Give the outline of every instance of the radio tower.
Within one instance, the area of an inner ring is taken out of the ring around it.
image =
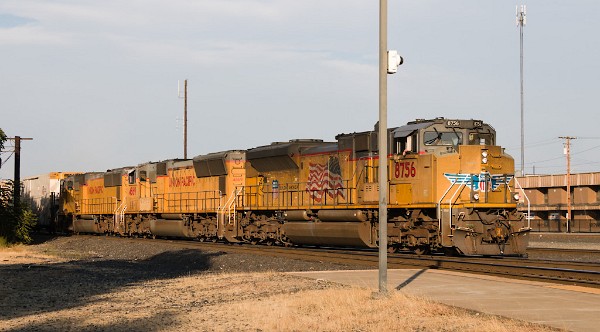
[[[523,68],[524,66],[523,57],[523,30],[526,23],[526,5],[516,6],[516,23],[519,27],[520,33],[520,106],[521,128],[521,176],[525,176],[524,166],[525,162],[524,143],[524,90]]]

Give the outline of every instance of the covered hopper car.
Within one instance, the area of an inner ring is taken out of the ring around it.
[[[64,180],[61,211],[76,233],[108,233],[132,236],[161,236],[236,243],[374,248],[378,246],[378,171],[379,163],[377,130],[338,135],[333,143],[310,139],[292,140],[244,150],[232,150],[197,156],[191,160],[173,160],[154,162],[97,173],[76,174]],[[530,230],[525,216],[517,211],[518,192],[515,188],[514,161],[496,142],[496,131],[483,121],[436,118],[429,120],[417,120],[387,131],[389,151],[384,161],[388,164],[388,247],[389,251],[410,250],[418,253],[435,252],[470,255],[524,255]]]

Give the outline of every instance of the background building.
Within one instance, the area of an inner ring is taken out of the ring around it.
[[[600,232],[600,172],[589,173],[571,174],[570,179],[570,193],[567,193],[567,176],[563,174],[559,175],[534,175],[517,178],[529,200],[532,218],[531,225],[534,231],[549,232]],[[571,197],[572,220],[567,226],[567,218],[568,204],[567,195]],[[523,212],[527,212],[527,199],[522,197],[518,208]]]

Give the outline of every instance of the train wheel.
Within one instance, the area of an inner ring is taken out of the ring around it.
[[[451,257],[460,256],[460,253],[455,249],[457,248],[451,247],[444,247],[443,250],[444,255],[447,256]]]
[[[421,247],[416,247],[414,250],[415,253],[420,256],[421,255],[425,255],[430,253],[430,251],[428,247],[424,246],[419,246]]]

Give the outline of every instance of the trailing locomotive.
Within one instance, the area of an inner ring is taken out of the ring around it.
[[[376,248],[378,244],[378,165],[377,130],[337,135],[335,143],[316,140],[292,140],[245,150],[233,150],[198,156],[190,160],[173,160],[154,162],[97,173],[78,174],[67,179],[63,184],[62,211],[76,233],[109,233],[132,236],[159,236],[272,245],[303,245]],[[514,160],[496,143],[496,132],[490,125],[478,120],[452,120],[438,118],[430,120],[417,120],[400,127],[387,129],[389,152],[385,159],[388,165],[388,251],[410,250],[420,253],[440,251],[468,255],[521,255],[525,253],[530,228],[515,206],[519,196],[514,188]]]

